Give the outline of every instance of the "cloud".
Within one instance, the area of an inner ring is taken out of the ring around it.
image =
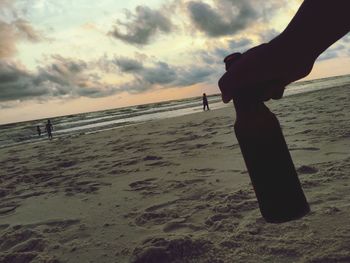
[[[1,104],[15,101],[32,100],[47,100],[53,98],[69,98],[87,97],[92,98],[103,97],[125,92],[132,94],[138,94],[153,89],[159,88],[184,87],[203,82],[208,81],[215,70],[206,64],[181,66],[174,66],[161,61],[153,61],[146,63],[135,59],[124,57],[119,57],[106,61],[107,57],[103,57],[96,63],[87,63],[83,60],[66,58],[59,55],[53,55],[47,59],[51,61],[46,66],[38,67],[37,72],[31,72],[21,65],[4,59],[0,59],[0,87],[1,95],[0,100]],[[105,70],[107,64],[111,64],[107,68],[110,74],[113,67],[115,74],[117,68],[121,73],[133,75],[133,80],[123,84],[114,85],[104,81],[102,72],[95,69]],[[100,62],[105,59],[104,63]]]
[[[237,40],[235,39],[229,40],[228,47],[235,52],[242,52],[246,49],[252,46],[253,44],[252,40],[251,40],[247,38],[242,38]]]
[[[337,52],[333,51],[327,51],[325,52],[318,57],[317,61],[320,61],[327,60],[335,58],[339,56]]]
[[[320,61],[327,60],[335,58],[340,57],[343,55],[347,56],[346,55],[347,51],[346,40],[341,40],[343,41],[339,41],[334,44],[324,52],[317,58],[317,61]]]
[[[139,61],[132,59],[124,57],[118,57],[120,58],[115,58],[114,63],[119,67],[122,72],[135,72],[139,71],[143,69],[142,61]]]
[[[345,43],[349,43],[350,41],[350,33],[347,33],[342,39],[343,42]]]
[[[177,76],[176,68],[171,66],[168,64],[164,62],[157,62],[151,67],[147,67],[142,70],[139,75],[147,82],[151,84],[159,84],[166,85],[171,83],[175,81]]]
[[[150,65],[145,65],[136,60],[129,58],[121,57],[111,61],[116,64],[121,72],[131,74],[135,79],[120,86],[122,90],[129,93],[139,93],[159,87],[163,88],[178,87],[184,87],[203,82],[209,79],[213,72],[212,68],[206,64],[203,64],[199,66],[189,65],[180,67],[171,65],[161,61],[154,61],[148,64]]]
[[[139,45],[144,45],[149,44],[152,39],[159,33],[171,33],[173,25],[167,15],[158,10],[154,10],[146,6],[137,6],[135,10],[135,14],[133,14],[129,11],[126,11],[126,17],[127,21],[125,22],[118,20],[112,31],[109,32],[109,34],[116,38],[121,40],[130,44]]]
[[[136,83],[140,83],[140,81],[145,83],[149,83],[151,85],[164,84],[168,84],[174,81],[176,75],[175,68],[171,66],[164,62],[159,61],[153,62],[151,66],[145,66],[140,62],[134,59],[124,57],[120,57],[113,60],[113,62],[117,65],[121,72],[133,74],[137,79]]]
[[[255,45],[252,39],[246,38],[234,38],[236,39],[231,39],[224,41],[216,41],[208,45],[206,49],[197,50],[188,55],[196,59],[198,65],[209,65],[212,67],[218,67],[219,69],[223,68],[224,63],[223,62],[224,58],[230,54],[237,52],[244,52],[249,49]]]
[[[195,29],[203,33],[209,37],[215,37],[228,35],[232,35],[257,23],[269,23],[274,13],[284,6],[285,1],[275,0],[259,1],[261,0],[215,0],[213,6],[201,1],[197,0],[195,1],[191,1],[187,3],[187,12],[192,22]]]
[[[0,101],[6,101],[17,100],[23,98],[30,98],[41,95],[48,92],[41,86],[35,85],[35,77],[31,74],[20,67],[20,65],[3,60],[0,59],[0,88],[1,94]]]
[[[40,33],[32,27],[32,25],[27,21],[23,19],[17,19],[12,23],[16,30],[19,38],[28,40],[32,42],[38,42],[44,39],[41,33]]]
[[[44,39],[41,34],[36,30],[33,27],[28,21],[19,17],[13,5],[13,1],[0,0],[0,52],[0,58],[9,58],[13,56],[16,52],[16,45],[18,41],[25,40],[33,42],[37,42]]]
[[[91,73],[87,63],[81,60],[74,60],[65,58],[58,55],[52,56],[54,61],[48,66],[39,69],[39,72],[35,79],[37,85],[45,86],[49,91],[49,96],[67,96],[71,98],[74,97],[94,97],[92,98],[108,96],[117,93],[117,89],[103,82],[101,76],[96,73]]]
[[[130,94],[138,94],[144,92],[153,88],[151,84],[137,77],[134,77],[136,78],[132,81],[121,85],[120,88],[123,92],[126,92]]]
[[[258,13],[248,1],[221,0],[216,2],[216,5],[213,7],[205,3],[198,1],[190,1],[187,6],[188,12],[195,28],[210,37],[214,37],[233,34],[245,28],[258,17]]]
[[[101,76],[95,73],[90,73],[87,63],[81,60],[73,60],[56,55],[51,57],[53,61],[47,66],[38,68],[38,72],[34,73],[28,71],[20,65],[0,58],[0,88],[1,94],[0,101],[24,100],[35,99],[48,99],[54,97],[66,98],[87,97],[94,98],[107,96],[121,92],[117,88],[103,82]]]
[[[0,21],[0,90],[1,94],[0,101],[10,101],[25,98],[32,98],[47,93],[48,91],[43,85],[36,85],[37,77],[28,71],[21,65],[17,62],[11,61],[17,50],[16,46],[18,42],[24,40],[32,42],[37,42],[43,39],[40,33],[33,28],[31,24],[27,21],[18,17],[17,13],[12,4],[12,1],[6,1],[2,0],[0,3],[0,14],[2,15]]]
[[[210,79],[210,78],[213,74],[215,72],[211,67],[203,66],[189,66],[187,67],[178,69],[177,74],[178,78],[174,81],[173,85],[176,86],[184,87],[204,82]]]
[[[80,60],[74,61],[57,55],[52,56],[53,62],[49,65],[45,67],[39,68],[39,73],[36,78],[37,85],[47,82],[51,82],[51,84],[57,84],[60,86],[56,88],[59,93],[54,95],[65,95],[70,92],[65,89],[72,87],[79,86],[79,84],[83,84],[85,78],[84,70],[87,69],[87,65],[84,61]]]
[[[18,38],[13,27],[9,24],[5,22],[0,21],[0,40],[1,38],[0,45],[0,59],[2,58],[11,57],[15,54],[16,50],[16,42]]]
[[[3,9],[8,9],[12,7],[13,2],[10,0],[1,0],[0,3],[0,12],[3,11],[5,10]]]
[[[279,32],[274,29],[269,29],[267,30],[266,30],[260,33],[259,38],[260,36],[260,41],[263,43],[269,42],[270,41],[278,35],[279,35]]]

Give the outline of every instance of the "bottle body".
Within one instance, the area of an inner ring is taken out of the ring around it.
[[[310,211],[310,209],[304,194],[288,149],[278,120],[272,112],[261,102],[259,105],[249,108],[240,109],[236,106],[237,117],[234,125],[235,133],[241,149],[258,202],[261,213],[267,222],[276,223],[284,222],[302,217]]]

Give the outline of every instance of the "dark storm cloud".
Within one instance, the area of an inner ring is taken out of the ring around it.
[[[112,31],[109,32],[109,34],[116,38],[131,44],[142,45],[149,44],[152,39],[159,33],[170,33],[172,30],[172,24],[170,20],[167,16],[160,11],[152,9],[146,6],[137,6],[135,10],[135,15],[128,11],[126,14],[127,21],[123,22],[118,20]]]
[[[245,28],[258,17],[258,13],[251,4],[250,1],[241,1],[219,0],[214,7],[200,1],[190,1],[187,6],[190,17],[196,29],[205,33],[208,37],[213,37],[233,34]]]

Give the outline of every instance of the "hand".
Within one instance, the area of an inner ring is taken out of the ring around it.
[[[233,97],[239,97],[243,95],[246,97],[256,98],[262,101],[266,101],[270,99],[280,99],[283,95],[285,87],[292,82],[307,76],[310,72],[313,66],[315,59],[303,54],[296,50],[294,51],[288,47],[288,43],[284,44],[282,40],[277,38],[269,43],[260,45],[249,50],[241,55],[237,61],[233,63],[219,81],[219,85],[222,95],[222,99],[224,103],[228,103]]]

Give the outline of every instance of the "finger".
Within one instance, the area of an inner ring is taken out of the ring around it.
[[[274,91],[271,97],[272,99],[277,100],[282,98],[284,93],[285,87],[278,89]]]
[[[230,86],[227,80],[226,79],[225,73],[220,79],[218,83],[219,88],[221,92],[222,100],[224,103],[228,103],[232,99],[232,95],[230,91]]]
[[[228,103],[229,103],[232,98],[227,97],[222,94],[221,96],[222,98],[223,103],[227,104]]]
[[[264,101],[267,101],[271,99],[280,99],[283,95],[285,87],[286,86],[284,81],[274,80],[272,81],[268,81],[261,85],[262,87],[260,94],[260,98]]]

